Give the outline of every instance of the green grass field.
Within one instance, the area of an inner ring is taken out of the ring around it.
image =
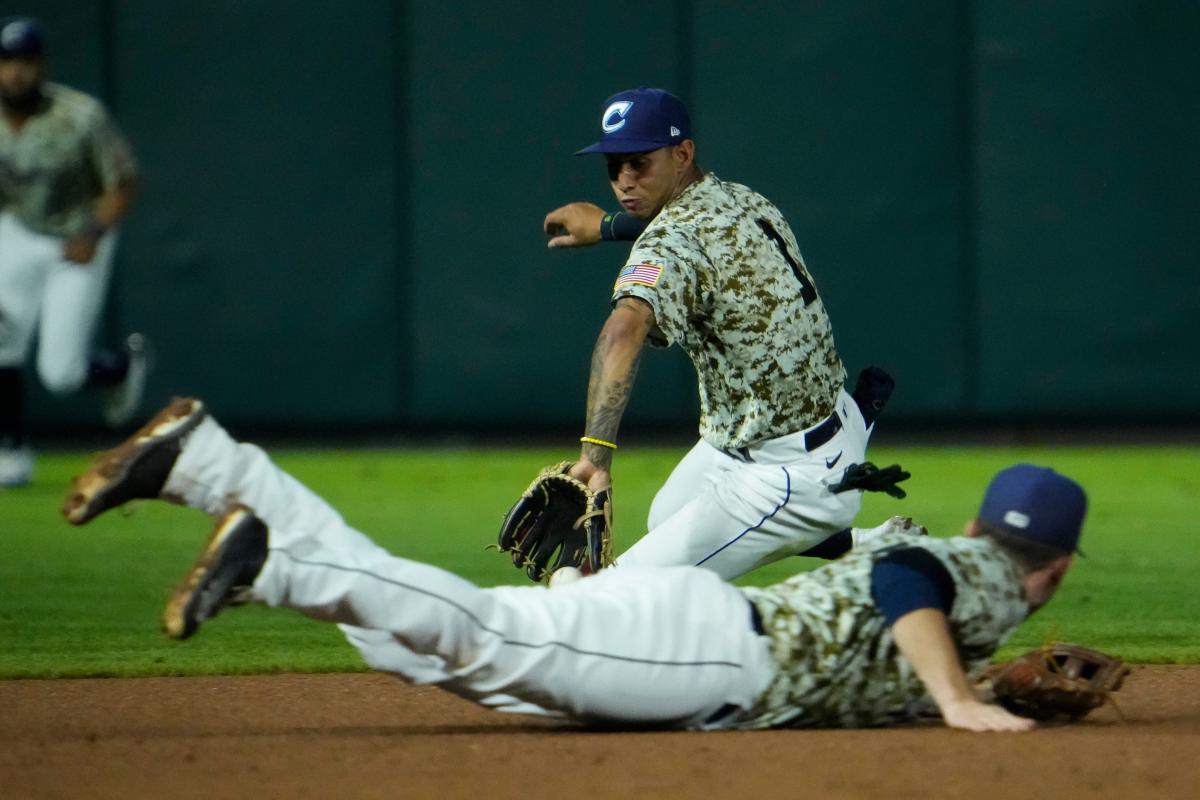
[[[333,626],[309,621],[292,612],[251,607],[229,611],[187,643],[169,641],[158,632],[158,614],[169,589],[193,559],[211,524],[203,514],[153,501],[111,513],[80,529],[63,523],[57,511],[69,478],[90,460],[82,453],[43,455],[34,486],[0,493],[0,678],[365,670],[364,665]],[[870,526],[895,513],[912,516],[937,535],[955,534],[972,514],[991,473],[1011,463],[1025,460],[1052,465],[1079,480],[1090,491],[1091,505],[1082,546],[1088,557],[1079,559],[1055,600],[1020,629],[1002,655],[1056,638],[1090,644],[1139,662],[1200,663],[1200,552],[1193,529],[1195,498],[1200,495],[1200,448],[1099,446],[1051,448],[879,448],[871,452],[876,463],[900,462],[913,472],[906,501],[870,494],[859,521]],[[503,511],[539,467],[564,455],[546,450],[412,450],[380,451],[283,451],[275,454],[279,463],[334,504],[352,524],[396,553],[441,565],[484,585],[524,582],[504,557],[487,550]],[[618,457],[616,510],[618,551],[641,532],[651,496],[683,451],[630,448]],[[746,583],[766,584],[817,564],[808,559],[791,559],[748,576]]]

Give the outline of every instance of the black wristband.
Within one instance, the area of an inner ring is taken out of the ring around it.
[[[610,214],[606,213],[603,217],[600,224],[600,235],[602,240],[607,241],[611,241],[615,240],[612,228],[615,217],[620,215],[620,211],[615,214]]]
[[[635,241],[647,225],[645,221],[619,211],[611,214],[605,214],[601,221],[600,230],[601,239],[607,241]]]
[[[87,236],[98,241],[107,232],[108,227],[103,225],[93,219],[84,227],[80,230],[79,235]]]

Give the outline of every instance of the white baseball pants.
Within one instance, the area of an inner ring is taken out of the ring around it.
[[[843,426],[829,441],[810,452],[805,449],[805,434],[800,432],[753,445],[734,456],[700,440],[679,463],[652,502],[648,522],[649,532],[616,559],[618,566],[698,565],[730,580],[763,565],[806,551],[835,533],[850,526],[861,505],[862,491],[831,493],[827,487],[840,479],[847,464],[864,462],[870,433],[854,399],[841,389],[835,407]]]
[[[116,232],[106,233],[99,242],[92,262],[83,266],[66,260],[62,257],[63,239],[30,231],[9,213],[0,213],[0,367],[18,367],[25,362],[35,329],[38,335],[37,371],[44,386],[54,393],[72,393],[84,385],[88,374],[90,346],[105,298],[115,246]]]
[[[370,666],[420,682],[433,683],[485,705],[505,710],[603,720],[698,728],[717,727],[738,709],[748,709],[766,688],[775,670],[765,638],[753,632],[746,596],[709,571],[690,567],[613,569],[554,589],[537,586],[482,589],[441,569],[393,556],[347,525],[333,508],[275,465],[259,447],[236,442],[210,417],[189,436],[164,488],[164,495],[214,514],[225,513],[234,502],[249,506],[269,526],[269,555],[253,589],[254,599],[271,606],[290,607],[316,619],[337,622]]]

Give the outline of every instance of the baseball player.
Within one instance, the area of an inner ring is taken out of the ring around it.
[[[964,537],[941,539],[882,534],[838,561],[771,587],[737,589],[706,568],[625,565],[557,587],[530,586],[483,589],[440,569],[390,554],[347,525],[334,509],[271,462],[260,448],[233,440],[195,399],[177,399],[122,445],[106,453],[76,480],[63,511],[77,525],[132,498],[157,497],[210,512],[218,522],[200,557],[168,601],[163,624],[168,635],[185,639],[226,605],[250,601],[297,610],[315,619],[336,622],[371,667],[413,680],[434,683],[484,705],[503,710],[695,729],[748,729],[780,726],[873,727],[937,711],[952,728],[1024,731],[1034,723],[976,698],[970,679],[1025,618],[1052,597],[1076,550],[1087,501],[1079,485],[1052,470],[1022,463],[996,475]]]
[[[86,385],[108,389],[105,417],[110,424],[121,425],[133,417],[143,390],[147,367],[144,338],[130,335],[122,352],[89,352],[107,287],[117,235],[115,226],[128,210],[134,194],[136,170],[129,146],[98,101],[77,91],[46,80],[45,36],[39,22],[30,18],[12,17],[0,20],[0,290],[0,487],[22,486],[32,478],[33,457],[23,438],[22,368],[37,332],[36,369],[44,386],[56,394],[72,393]]]
[[[787,221],[770,201],[743,185],[722,181],[699,167],[688,113],[682,101],[664,90],[639,88],[608,97],[601,118],[601,139],[577,154],[603,154],[611,186],[622,211],[608,216],[597,207],[576,202],[548,214],[544,224],[552,247],[590,244],[601,239],[636,239],[624,267],[618,272],[612,297],[613,309],[600,334],[593,353],[582,451],[570,473],[597,491],[608,488],[620,421],[631,393],[643,345],[681,345],[697,369],[701,407],[700,440],[675,469],[652,502],[647,534],[616,559],[621,566],[698,564],[728,579],[785,556],[808,553],[822,545],[836,556],[870,536],[847,530],[861,504],[862,491],[830,492],[849,464],[864,462],[871,426],[844,387],[845,374],[826,311]]]

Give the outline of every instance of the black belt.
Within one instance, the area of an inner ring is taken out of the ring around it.
[[[843,426],[842,420],[835,410],[828,418],[804,434],[805,451],[810,452],[815,450],[828,442]]]
[[[804,433],[804,447],[806,452],[810,452],[827,443],[843,426],[842,420],[835,410],[830,416],[813,428]],[[721,451],[727,455],[745,463],[754,463],[748,445],[734,449],[726,448]]]

